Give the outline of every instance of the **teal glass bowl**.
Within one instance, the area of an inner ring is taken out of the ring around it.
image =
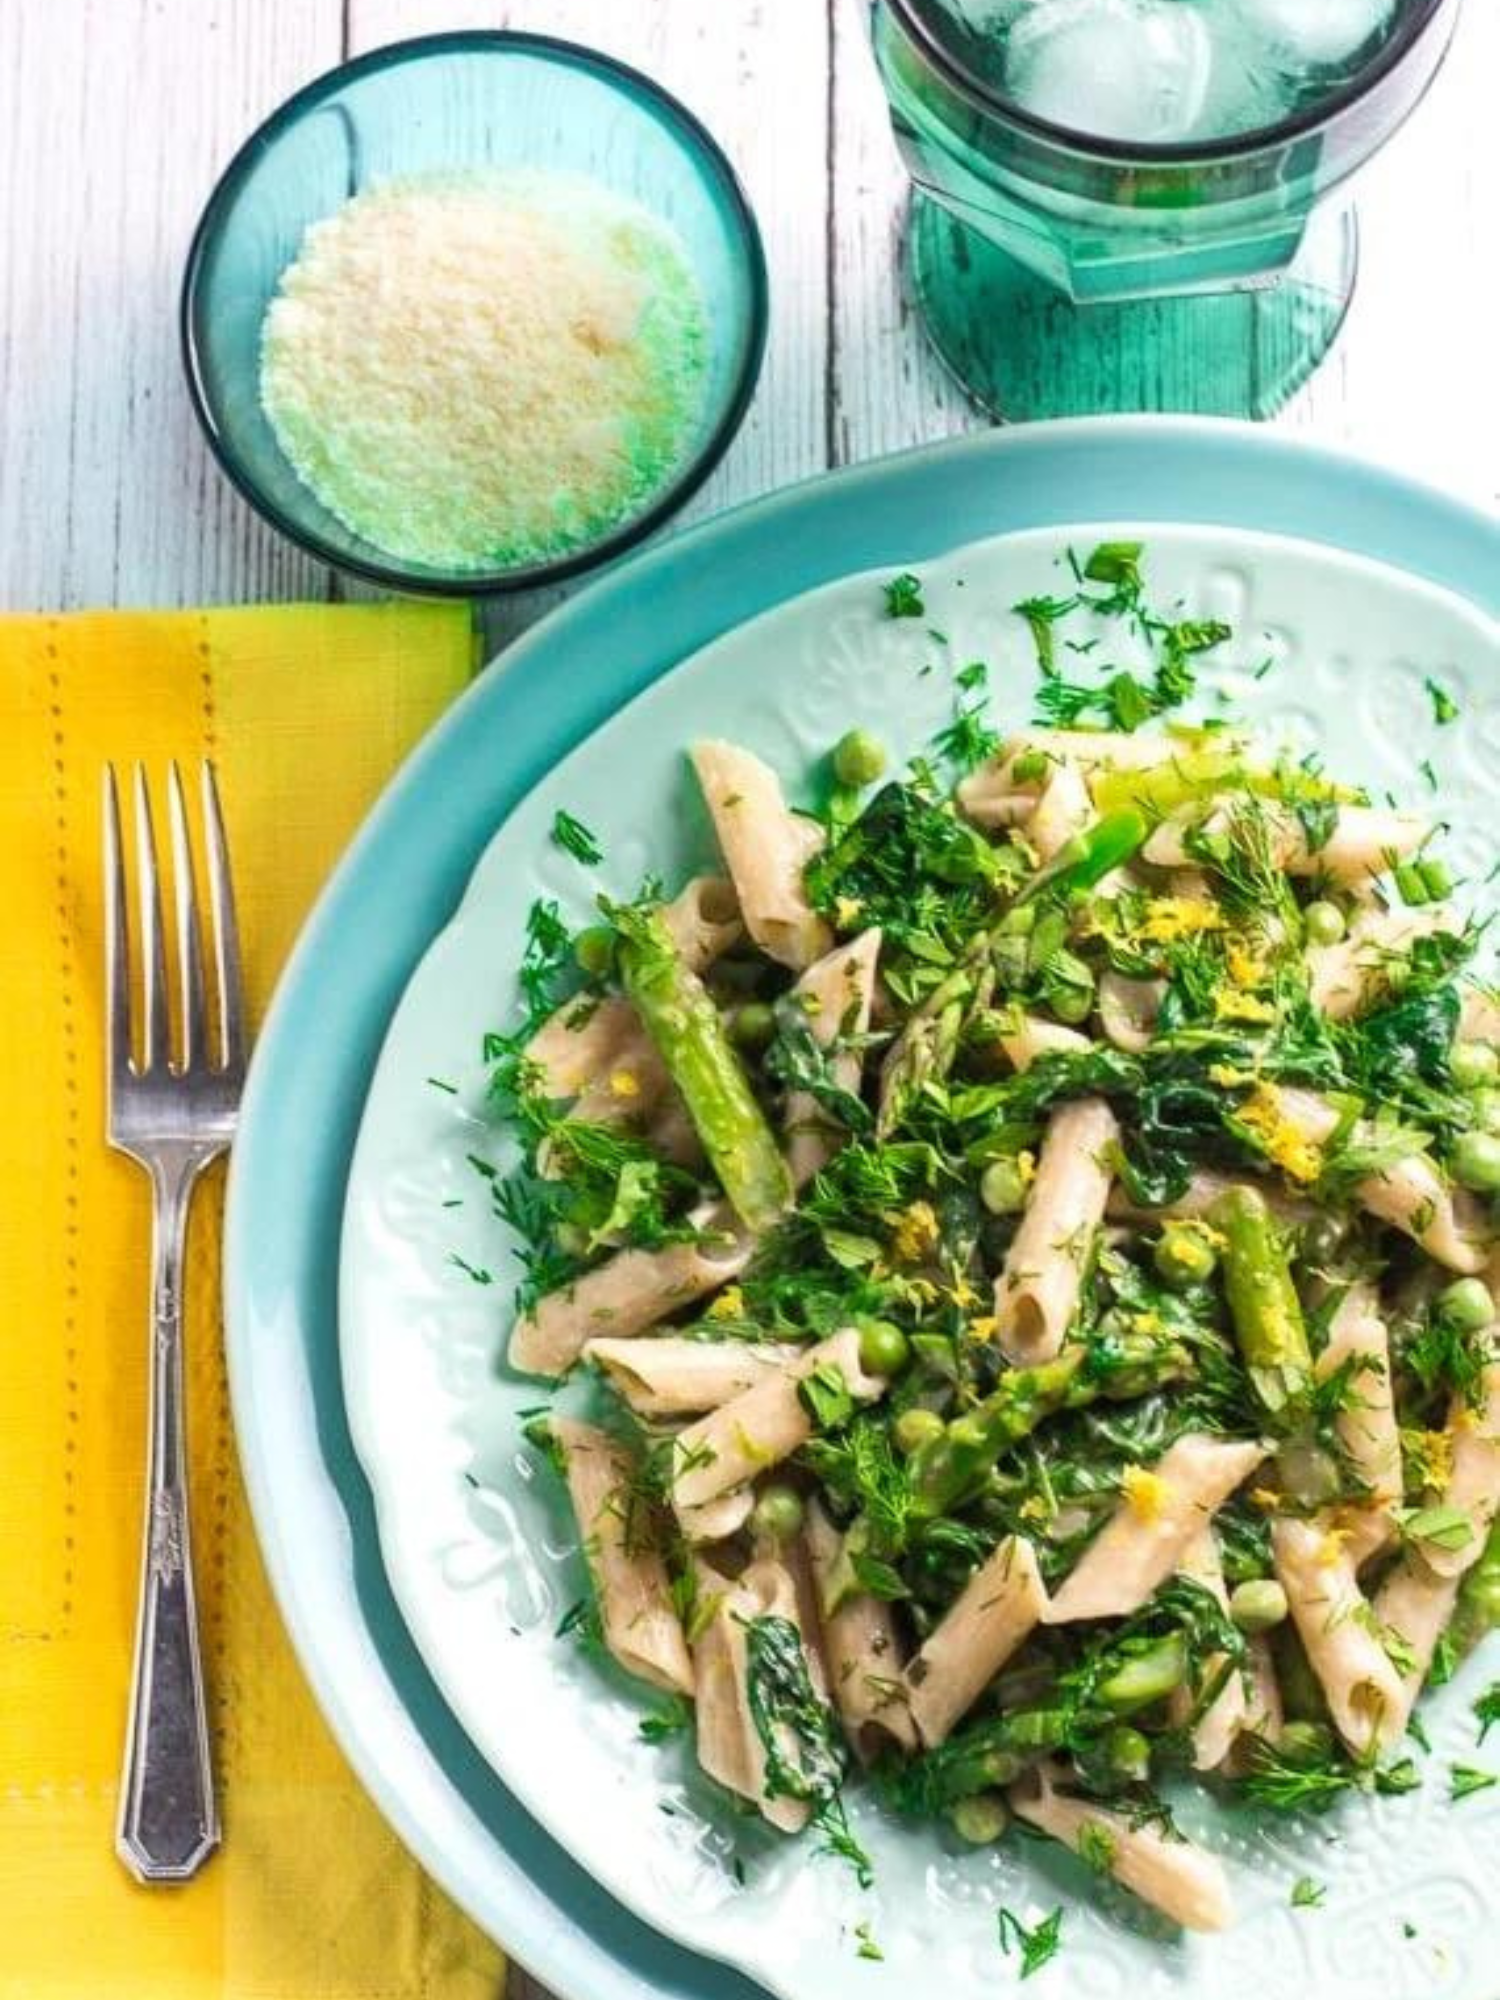
[[[272,115],[232,159],[207,204],[189,252],[181,301],[183,354],[190,394],[210,445],[227,477],[274,527],[314,556],[390,589],[424,594],[482,595],[552,583],[608,561],[645,538],[701,485],[730,444],[751,401],[763,357],[769,309],[765,257],[755,217],[730,163],[697,118],[645,76],[592,50],[544,36],[512,32],[461,32],[421,38],[383,48],[314,80]],[[509,168],[558,170],[588,175],[675,229],[702,291],[708,330],[708,368],[697,430],[672,477],[634,513],[600,537],[541,562],[495,571],[433,569],[392,556],[345,526],[318,502],[287,460],[262,410],[259,389],[261,332],[266,310],[307,229],[359,191],[391,178],[433,171]]]

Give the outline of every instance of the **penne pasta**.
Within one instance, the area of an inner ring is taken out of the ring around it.
[[[731,1282],[747,1265],[754,1245],[725,1208],[717,1207],[698,1217],[698,1228],[713,1233],[709,1241],[673,1245],[657,1251],[623,1249],[561,1290],[548,1294],[514,1324],[509,1346],[509,1364],[523,1373],[558,1377],[574,1364],[591,1338],[608,1335],[623,1340],[642,1334],[688,1304]]]
[[[1099,981],[1098,1010],[1100,1022],[1109,1041],[1115,1046],[1131,1053],[1139,1053],[1148,1047],[1156,1031],[1157,1018],[1166,990],[1166,983],[1159,979],[1131,979],[1110,970]]]
[[[1461,1576],[1478,1560],[1500,1503],[1500,1360],[1491,1360],[1483,1370],[1478,1401],[1472,1406],[1462,1399],[1455,1399],[1449,1414],[1448,1433],[1451,1440],[1451,1465],[1443,1494],[1445,1504],[1468,1518],[1472,1531],[1470,1537],[1456,1548],[1424,1544],[1424,1556],[1430,1568],[1445,1578]]]
[[[700,1560],[696,1571],[699,1602],[711,1607],[692,1648],[696,1684],[696,1749],[701,1768],[725,1787],[752,1802],[771,1824],[786,1832],[797,1832],[807,1823],[811,1809],[808,1800],[766,1792],[767,1753],[752,1715],[749,1684],[748,1631],[758,1618],[777,1617],[797,1626],[798,1610],[793,1580],[782,1565],[768,1561],[756,1562],[735,1582]]]
[[[1311,1002],[1333,1020],[1349,1019],[1361,1012],[1385,987],[1385,968],[1391,957],[1404,951],[1416,938],[1456,927],[1452,914],[1425,907],[1408,910],[1373,907],[1359,911],[1351,920],[1346,936],[1337,944],[1311,947],[1306,954]]]
[[[1400,1732],[1405,1732],[1412,1710],[1429,1673],[1439,1640],[1453,1613],[1460,1582],[1458,1574],[1439,1575],[1414,1551],[1407,1551],[1382,1582],[1373,1602],[1374,1616],[1397,1671],[1401,1689]]]
[[[1400,1501],[1403,1488],[1401,1452],[1393,1399],[1388,1338],[1374,1286],[1362,1281],[1349,1289],[1330,1322],[1327,1345],[1315,1364],[1318,1379],[1326,1381],[1348,1363],[1350,1367],[1350,1402],[1336,1415],[1335,1426],[1351,1464],[1368,1490],[1373,1507],[1386,1510]]]
[[[1226,1761],[1237,1739],[1248,1727],[1249,1707],[1245,1679],[1221,1653],[1208,1656],[1199,1666],[1199,1682],[1207,1687],[1224,1675],[1223,1685],[1191,1729],[1192,1763],[1197,1770],[1216,1770]],[[1227,1613],[1229,1600],[1217,1540],[1212,1528],[1204,1528],[1189,1541],[1178,1564],[1178,1573],[1208,1589]],[[1179,1689],[1174,1701],[1178,1711],[1173,1720],[1185,1723],[1193,1705],[1188,1689]]]
[[[998,1043],[1016,1072],[1025,1072],[1036,1061],[1046,1056],[1076,1053],[1089,1047],[1088,1037],[1072,1028],[1033,1016],[1020,1015],[1013,1024],[1008,1022],[998,1035]]]
[[[838,1589],[844,1564],[843,1538],[816,1500],[808,1507],[805,1541],[818,1598],[818,1622],[826,1658],[829,1687],[850,1744],[863,1762],[870,1762],[889,1742],[911,1751],[917,1742],[902,1676],[902,1651],[892,1606],[864,1591]]]
[[[799,1448],[812,1434],[813,1422],[799,1392],[804,1381],[814,1374],[835,1373],[855,1402],[873,1401],[885,1393],[886,1379],[866,1372],[859,1359],[860,1335],[852,1327],[802,1352],[786,1371],[759,1383],[686,1428],[677,1437],[671,1500],[686,1530],[702,1507],[745,1486]]]
[[[1154,1825],[1133,1823],[1126,1815],[1056,1789],[1060,1779],[1057,1766],[1042,1764],[1011,1788],[1007,1796],[1015,1815],[1076,1853],[1081,1852],[1130,1891],[1186,1929],[1209,1932],[1224,1929],[1233,1919],[1227,1880],[1219,1860],[1182,1838],[1170,1838]]]
[[[1087,784],[1079,768],[1071,760],[1059,760],[1053,765],[1032,813],[1025,823],[1026,839],[1043,863],[1052,860],[1075,834],[1081,831],[1095,816]]]
[[[1381,1639],[1375,1613],[1358,1586],[1355,1560],[1340,1530],[1328,1520],[1286,1518],[1277,1519],[1271,1528],[1274,1563],[1311,1668],[1323,1691],[1334,1726],[1355,1756],[1389,1752],[1404,1733],[1407,1704],[1399,1673]]]
[[[1451,1188],[1432,1159],[1416,1151],[1359,1180],[1353,1188],[1354,1200],[1371,1215],[1413,1238],[1432,1259],[1457,1272],[1472,1275],[1484,1270],[1487,1257],[1487,1232],[1480,1206],[1464,1191]],[[1325,1145],[1339,1127],[1340,1113],[1314,1093],[1298,1088],[1267,1086],[1268,1097],[1287,1128],[1316,1149]],[[1356,1124],[1349,1138],[1354,1145],[1378,1139],[1376,1128],[1364,1122]]]
[[[910,1716],[923,1743],[930,1748],[942,1743],[997,1673],[1026,1640],[1045,1613],[1046,1593],[1031,1542],[1013,1535],[1003,1540],[974,1576],[908,1665],[904,1675]]]
[[[798,1350],[790,1345],[671,1336],[591,1339],[583,1347],[583,1358],[598,1365],[624,1399],[640,1415],[653,1417],[695,1415],[718,1407],[768,1378],[783,1373],[797,1357]]]
[[[753,754],[726,742],[704,741],[693,747],[692,760],[749,934],[768,955],[795,970],[803,970],[828,951],[833,941],[826,923],[811,909],[803,883],[803,870],[822,842],[817,826],[787,809],[778,776]]]
[[[734,884],[722,876],[708,875],[692,878],[664,907],[665,922],[678,953],[693,972],[702,974],[744,937],[744,928]]]
[[[1418,816],[1389,809],[1340,805],[1328,839],[1313,847],[1298,815],[1286,808],[1260,800],[1255,810],[1266,831],[1270,862],[1292,876],[1315,876],[1346,887],[1361,887],[1416,852],[1431,833],[1430,823]],[[1205,816],[1166,819],[1145,844],[1143,858],[1153,866],[1175,868],[1193,863],[1188,836],[1215,836],[1233,826],[1237,807],[1222,807]]]
[[[1248,1478],[1267,1454],[1260,1442],[1232,1442],[1190,1433],[1177,1440],[1154,1468],[1141,1476],[1053,1596],[1045,1617],[1050,1624],[1126,1615],[1139,1608],[1174,1571],[1225,1500]]]
[[[607,1649],[626,1671],[672,1693],[694,1694],[695,1678],[661,1552],[646,1540],[629,1496],[634,1465],[628,1453],[604,1431],[571,1418],[555,1416],[551,1427],[563,1456],[568,1488],[598,1604]]]
[[[1114,1115],[1103,1099],[1085,1099],[1064,1104],[1051,1115],[1027,1206],[994,1292],[998,1340],[1005,1354],[1016,1363],[1036,1363],[1056,1356],[1072,1321],[1113,1176],[1109,1155],[1120,1134]]]
[[[841,1036],[865,1036],[869,1028],[881,939],[879,929],[872,929],[817,961],[799,978],[793,996],[806,1010],[809,1030],[816,1042],[825,1048]],[[801,1187],[824,1165],[843,1142],[844,1130],[812,1094],[795,1090],[788,1093],[784,1116],[787,1133],[786,1154],[794,1185]],[[833,1081],[843,1090],[858,1095],[863,1061],[857,1049],[843,1049],[834,1056],[830,1065]]]

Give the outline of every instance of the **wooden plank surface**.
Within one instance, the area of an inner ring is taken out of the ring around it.
[[[865,0],[284,0],[5,0],[0,34],[0,605],[144,604],[330,594],[342,586],[264,530],[213,469],[186,404],[176,350],[176,286],[189,231],[214,175],[256,120],[293,87],[340,57],[409,33],[468,24],[525,26],[593,42],[656,74],[707,120],[741,170],[764,227],[775,295],[771,342],[759,396],[739,440],[685,520],[822,469],[982,423],[929,353],[902,297],[897,250],[904,186],[868,49]],[[1391,460],[1482,501],[1500,502],[1500,301],[1492,279],[1500,133],[1491,98],[1500,68],[1500,6],[1468,0],[1454,51],[1427,104],[1371,168],[1360,191],[1365,255],[1354,315],[1331,360],[1279,421],[1288,427]],[[544,606],[515,600],[491,621],[500,639]]]

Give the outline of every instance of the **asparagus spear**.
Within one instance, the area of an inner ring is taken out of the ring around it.
[[[1245,1184],[1230,1188],[1214,1205],[1210,1218],[1225,1238],[1223,1265],[1226,1293],[1234,1329],[1254,1390],[1269,1415],[1277,1416],[1306,1398],[1312,1386],[1312,1361],[1300,1304],[1286,1255],[1278,1241],[1267,1204],[1259,1191]]]
[[[621,939],[619,962],[624,987],[684,1102],[709,1159],[733,1208],[748,1228],[760,1232],[775,1223],[791,1206],[793,1194],[788,1170],[706,988],[679,956],[659,906],[613,912]]]
[[[1081,1345],[1067,1349],[1053,1361],[1010,1371],[988,1397],[947,1425],[943,1433],[918,1449],[910,1463],[914,1515],[920,1519],[936,1518],[972,1496],[1003,1452],[1060,1409],[1084,1407],[1102,1397],[1125,1395],[1133,1399],[1188,1372],[1192,1363],[1185,1350],[1173,1343],[1129,1343],[1106,1374],[1083,1372],[1089,1350]]]
[[[1145,843],[1150,829],[1146,817],[1133,807],[1125,807],[1105,815],[1065,843],[1049,865],[1031,880],[1015,899],[1018,906],[1044,893],[1063,897],[1094,887],[1111,871],[1133,857]]]

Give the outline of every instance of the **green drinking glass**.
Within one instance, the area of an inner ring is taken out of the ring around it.
[[[1357,230],[1347,182],[1407,117],[1430,83],[1451,40],[1460,0],[873,0],[873,43],[898,142],[914,184],[906,248],[912,292],[933,345],[974,401],[1009,419],[1118,411],[1167,410],[1265,418],[1281,407],[1325,356],[1349,308],[1357,266]]]

